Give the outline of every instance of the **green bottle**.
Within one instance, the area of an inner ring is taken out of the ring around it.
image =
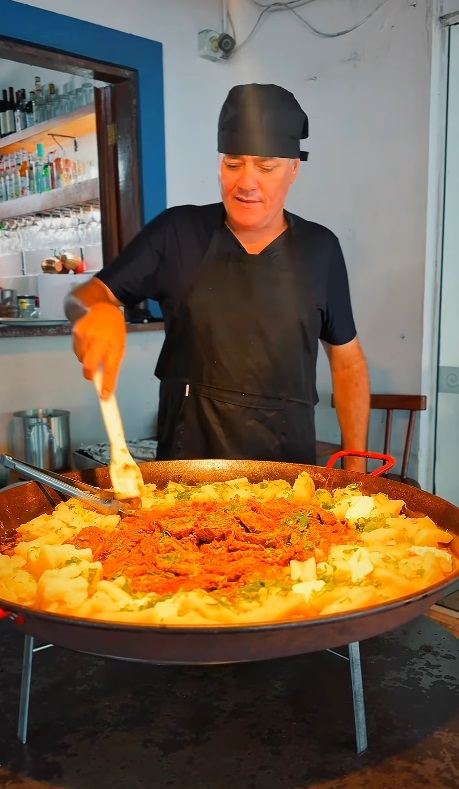
[[[38,143],[37,146],[36,179],[37,185],[37,193],[46,192],[51,190],[50,166],[49,161],[45,159],[44,146],[42,143]]]

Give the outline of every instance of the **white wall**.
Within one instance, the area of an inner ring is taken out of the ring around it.
[[[212,63],[197,56],[197,34],[200,29],[220,27],[221,7],[219,0],[137,0],[115,6],[110,0],[66,0],[36,0],[27,4],[101,24],[164,42],[168,204],[218,200],[216,180],[216,120],[229,87],[244,81],[276,82],[292,90],[310,116],[310,159],[292,192],[288,208],[332,228],[341,240],[349,271],[358,330],[369,359],[374,391],[418,392],[421,384],[422,317],[423,306],[431,43],[430,0],[391,0],[356,32],[331,40],[312,35],[291,13],[270,14],[250,43],[229,61]],[[149,335],[131,336],[128,354],[131,388],[142,392],[136,414],[126,415],[127,432],[132,433],[149,415],[154,406],[150,377],[158,345]],[[368,0],[319,0],[298,12],[322,30],[334,31],[351,26],[368,13]],[[45,371],[36,387],[35,400],[48,403],[51,397],[62,406],[71,399],[76,413],[85,413],[92,394],[80,384],[53,380]],[[329,408],[330,378],[322,355],[319,367],[319,390],[322,400],[316,417],[321,438],[338,438],[337,420]],[[257,18],[257,9],[247,0],[229,0],[239,43],[248,34]],[[46,340],[21,341],[26,363],[39,345],[42,371],[52,369],[59,352]],[[5,396],[0,393],[0,413],[11,411],[21,391],[20,383]],[[145,365],[135,364],[151,343],[151,362]],[[88,428],[74,419],[74,437]],[[6,359],[6,375],[12,375],[11,356]],[[100,430],[97,418],[93,430]]]
[[[459,13],[459,0],[441,0],[441,14],[444,15],[455,13]]]
[[[13,412],[31,408],[57,408],[71,411],[70,430],[73,448],[77,448],[81,444],[94,444],[107,439],[94,386],[82,377],[81,367],[71,349],[71,336],[60,337],[0,339],[0,420],[1,452],[9,449],[8,440],[11,435]],[[131,439],[148,437],[154,435],[158,389],[158,383],[154,376],[154,361],[160,350],[164,336],[162,331],[157,332],[129,334],[126,354],[119,380],[117,395],[120,411],[125,424],[127,437]],[[6,474],[0,474],[0,481],[6,481]]]

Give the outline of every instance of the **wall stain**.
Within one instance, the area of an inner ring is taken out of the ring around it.
[[[353,51],[350,55],[342,60],[343,63],[350,63],[355,65],[363,59],[361,54],[357,51]]]

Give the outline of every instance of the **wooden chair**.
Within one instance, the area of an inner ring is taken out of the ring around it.
[[[318,440],[316,442],[316,456],[318,460],[328,457],[334,454],[342,449],[341,444],[330,442],[326,442]]]
[[[371,394],[370,409],[386,411],[385,427],[384,454],[390,454],[391,448],[393,425],[393,411],[403,411],[410,412],[405,437],[401,470],[400,474],[388,473],[386,477],[420,488],[418,481],[408,477],[408,469],[411,453],[412,444],[417,413],[427,409],[427,396],[418,395],[379,394]],[[341,449],[341,444],[336,444],[318,441],[316,445],[318,458],[326,457]],[[336,407],[333,393],[331,399],[331,407]]]

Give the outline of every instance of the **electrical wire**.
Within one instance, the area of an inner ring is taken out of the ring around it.
[[[226,34],[227,30],[227,26],[229,21],[229,15],[228,4],[229,0],[222,0],[222,33]]]
[[[64,158],[66,158],[66,153],[64,147],[58,141],[56,138],[56,135],[49,133],[49,136],[51,136],[54,142],[61,150]]]
[[[288,0],[285,2],[278,1],[265,4],[258,1],[260,0],[249,0],[253,5],[263,8],[258,17],[253,28],[244,40],[233,49],[233,54],[237,53],[251,41],[263,21],[269,13],[284,11],[290,11],[314,34],[323,38],[334,38],[342,36],[352,32],[362,26],[384,6],[388,0],[380,0],[374,9],[356,24],[346,29],[331,33],[325,32],[318,29],[301,16],[295,9],[308,5],[318,0]],[[230,19],[231,26],[234,33],[234,25]]]
[[[250,0],[253,4],[263,8],[254,26],[246,38],[240,44],[235,47],[232,54],[236,53],[250,42],[261,24],[266,14],[277,11],[290,10],[297,7],[302,7],[318,0],[287,0],[287,2],[272,2],[267,5],[259,2],[256,0]],[[236,38],[235,28],[230,14],[228,14],[234,37]]]
[[[262,8],[270,8],[273,10],[279,10],[286,9],[289,7],[300,7],[304,5],[307,5],[313,2],[317,2],[317,0],[286,0],[283,3],[282,0],[276,0],[276,2],[264,3],[259,2],[259,0],[249,0],[255,5]]]
[[[386,4],[388,0],[380,0],[377,6],[370,12],[359,22],[349,28],[333,33],[327,33],[319,30],[312,25],[292,8],[288,8],[307,28],[317,35],[324,38],[334,38],[342,36],[352,32],[360,27],[364,24],[382,8]]]
[[[262,22],[264,18],[270,11],[270,6],[268,6],[260,13],[258,18],[254,26],[250,32],[244,40],[240,44],[235,47],[233,51],[233,55],[237,53],[251,41]]]
[[[236,34],[235,27],[230,13],[228,10],[228,20],[231,30],[233,38],[236,39]]]

